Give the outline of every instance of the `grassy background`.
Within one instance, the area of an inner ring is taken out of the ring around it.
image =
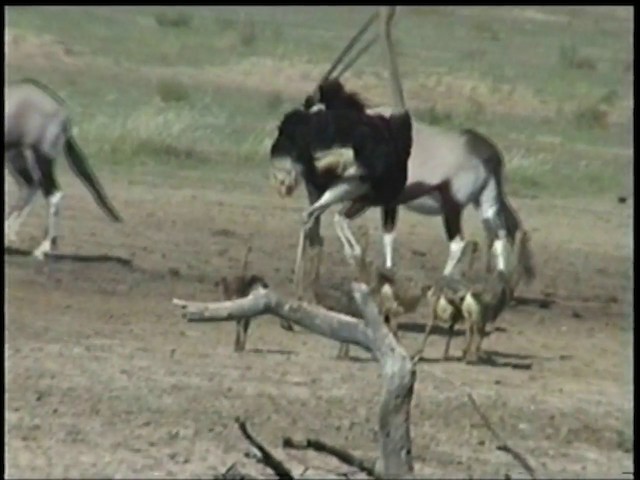
[[[74,117],[76,134],[96,168],[151,179],[186,174],[203,183],[221,177],[237,184],[265,181],[268,146],[282,113],[299,103],[348,38],[371,11],[369,7],[12,7],[6,9],[6,74],[9,80],[29,75],[48,83],[68,101]],[[426,122],[475,128],[494,138],[504,151],[507,163],[507,187],[512,195],[573,197],[627,193],[632,190],[633,10],[629,7],[402,7],[396,20],[396,35],[407,99],[416,117]],[[390,98],[380,54],[375,48],[345,78],[349,86],[361,90],[373,105],[388,103]]]

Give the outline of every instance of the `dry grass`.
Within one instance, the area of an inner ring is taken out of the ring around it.
[[[572,44],[564,44],[560,47],[558,56],[560,64],[567,68],[571,69],[589,71],[593,71],[597,70],[597,63],[595,59],[579,51],[575,44],[571,43]]]
[[[594,101],[578,106],[575,111],[573,117],[576,124],[579,128],[588,129],[598,129],[605,130],[609,129],[613,121],[613,112],[620,99],[620,93],[615,89],[610,89]]]
[[[158,28],[153,11],[141,10],[138,16],[129,12],[96,10],[56,17],[54,8],[46,23],[33,12],[23,24],[17,21],[26,10],[16,10],[6,37],[9,77],[34,76],[52,85],[71,103],[90,149],[105,151],[104,146],[125,139],[121,146],[109,147],[108,161],[119,166],[140,161],[138,156],[129,160],[126,155],[148,151],[148,163],[159,151],[216,151],[221,159],[263,160],[272,130],[283,110],[299,103],[325,69],[337,37],[348,34],[342,20],[323,13],[310,24],[294,19],[275,19],[252,10],[212,9],[186,10],[193,18],[189,28],[166,26],[174,32]],[[547,161],[509,170],[509,183],[525,193],[545,188],[555,193],[566,175],[594,192],[592,181],[603,176],[598,164],[579,168],[584,178],[574,178],[570,161],[559,166],[552,158],[573,158],[575,144],[617,147],[620,127],[629,121],[632,103],[624,85],[609,82],[611,69],[604,69],[604,61],[611,63],[619,76],[624,67],[624,59],[602,59],[604,49],[585,39],[583,30],[570,37],[581,49],[564,48],[564,60],[583,69],[585,52],[603,65],[586,78],[581,70],[564,66],[555,58],[540,57],[539,53],[569,42],[561,36],[548,40],[546,34],[559,29],[560,14],[551,20],[539,9],[469,9],[422,7],[411,9],[404,33],[398,35],[403,46],[402,69],[407,96],[418,119],[447,127],[474,127],[493,137],[504,150],[529,144],[531,156],[547,155]],[[350,88],[361,91],[372,107],[390,103],[387,79],[377,60],[368,57],[344,78]],[[511,27],[503,21],[505,16],[520,24],[535,46],[523,57],[521,45],[492,40],[496,33],[504,39]],[[451,38],[451,49],[439,49],[435,31],[445,24],[458,22],[468,27]],[[120,130],[129,118],[143,117],[156,109],[160,119],[151,119],[144,135]],[[95,33],[67,34],[69,22],[78,22],[83,15],[97,25]],[[186,23],[174,8],[163,11],[169,25]],[[528,74],[535,63],[537,72],[550,70],[543,86]],[[192,126],[177,129],[161,119],[177,116]],[[579,81],[581,86],[569,95],[560,92],[567,83]],[[553,147],[537,140],[545,135],[561,138]],[[593,152],[586,161],[581,148],[580,162],[603,161]],[[432,28],[416,30],[415,15]],[[608,162],[604,177],[611,178],[612,162]],[[612,94],[603,100],[605,92],[625,91],[625,96]],[[138,35],[134,50],[129,38],[134,32]],[[103,115],[88,115],[88,109],[102,111]],[[487,66],[492,65],[494,74],[488,74]],[[495,56],[501,51],[507,61]],[[555,175],[547,168],[554,164]],[[406,31],[417,32],[413,38]]]
[[[5,45],[6,61],[9,63],[46,63],[50,64],[53,62],[73,62],[75,57],[87,52],[80,47],[71,46],[57,38],[53,36],[45,34],[35,34],[18,30],[13,28],[5,30]]]
[[[240,23],[238,30],[239,40],[240,45],[245,48],[253,46],[257,40],[258,37],[255,22],[250,19],[243,19]]]
[[[174,102],[182,102],[188,100],[190,96],[188,88],[186,84],[178,80],[168,79],[160,79],[156,85],[156,92],[161,101],[165,103]]]
[[[156,23],[159,27],[166,28],[191,28],[193,21],[193,16],[186,12],[170,12],[165,11],[154,14],[154,19]]]

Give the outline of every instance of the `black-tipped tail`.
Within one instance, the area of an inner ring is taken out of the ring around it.
[[[509,239],[513,242],[516,232],[522,228],[522,223],[518,215],[513,207],[507,198],[505,198],[503,193],[501,193],[502,212],[503,212],[505,224],[507,232]]]
[[[65,154],[71,169],[78,178],[83,182],[102,211],[114,222],[123,222],[122,218],[108,198],[100,182],[89,165],[84,154],[77,143],[69,133],[65,142],[64,147]]]

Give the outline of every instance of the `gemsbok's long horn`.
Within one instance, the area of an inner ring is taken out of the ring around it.
[[[372,25],[374,21],[378,18],[380,12],[376,11],[368,18],[362,26],[350,40],[347,44],[339,54],[325,74],[323,75],[318,84],[322,83],[330,77],[343,59],[351,50],[356,43],[366,32]]]
[[[334,78],[338,79],[348,71],[358,60],[365,53],[375,44],[379,37],[378,34],[372,38],[362,47],[345,63],[343,65],[340,70],[335,73]]]

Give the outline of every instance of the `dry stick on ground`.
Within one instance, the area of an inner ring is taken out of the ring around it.
[[[522,467],[529,475],[532,479],[536,479],[535,473],[533,468],[525,458],[523,455],[511,448],[508,444],[490,423],[488,417],[481,410],[472,394],[468,392],[467,397],[472,406],[481,419],[486,428],[487,428],[497,443],[496,449],[510,454]]]
[[[353,317],[296,301],[287,302],[270,290],[261,288],[256,289],[243,299],[216,303],[188,302],[176,299],[172,302],[184,310],[183,316],[192,321],[232,321],[238,318],[251,317],[270,313],[295,323],[315,333],[337,341],[355,344],[366,350],[374,352],[381,365],[385,386],[379,414],[379,432],[381,456],[373,470],[376,477],[387,476],[407,476],[413,471],[410,430],[410,410],[415,378],[415,371],[407,354],[387,328],[367,287],[361,283],[353,283],[352,288],[354,297],[364,316],[364,323]],[[470,393],[468,394],[469,401],[498,443],[497,449],[508,453],[535,479],[534,470],[522,455],[510,447],[495,430],[481,411]],[[315,440],[305,443],[309,448],[329,454],[369,474],[371,463],[357,458],[349,453]],[[459,388],[467,389],[448,378],[432,373]],[[299,446],[300,442],[291,442]]]
[[[239,318],[270,314],[275,315],[332,340],[357,345],[366,350],[373,352],[381,367],[384,387],[379,414],[379,430],[380,454],[374,469],[377,476],[405,477],[413,473],[410,426],[410,412],[415,376],[414,367],[407,353],[398,343],[385,324],[374,299],[371,295],[367,286],[355,281],[352,285],[352,292],[362,314],[364,322],[356,318],[333,312],[317,306],[295,301],[287,301],[271,290],[257,287],[245,298],[230,301],[209,303],[191,302],[174,299],[173,303],[185,310],[183,316],[192,321],[232,321]]]
[[[483,413],[472,394],[467,386],[451,379],[449,376],[438,373],[434,370],[430,370],[430,374],[434,377],[447,383],[457,390],[465,390],[467,399],[471,404],[473,409],[479,416],[484,425],[490,432],[498,444],[495,449],[509,453],[527,472],[533,480],[537,479],[533,468],[523,455],[511,448],[503,438],[490,423],[487,416]],[[510,478],[507,473],[504,478]]]
[[[276,474],[279,479],[286,480],[294,480],[294,477],[288,468],[278,459],[260,442],[250,433],[244,421],[237,416],[235,420],[244,438],[260,453],[260,460],[270,469]]]
[[[295,440],[287,436],[283,440],[283,448],[299,450],[312,450],[330,455],[336,458],[346,465],[354,467],[361,471],[366,473],[374,478],[378,478],[375,471],[375,461],[367,461],[356,457],[348,451],[335,447],[317,439],[307,439],[303,441]]]
[[[257,477],[241,472],[238,468],[236,463],[234,461],[220,476],[220,478],[226,480],[252,480]]]

